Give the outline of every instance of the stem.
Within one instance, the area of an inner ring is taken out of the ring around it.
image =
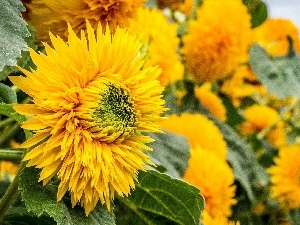
[[[0,121],[0,127],[3,127],[15,121],[15,120],[11,118],[6,118],[8,119],[4,119],[3,121]]]
[[[4,132],[0,135],[2,135],[0,138],[0,146],[4,143],[9,139],[16,133],[20,126],[19,124],[16,124],[12,126],[7,132]]]
[[[23,150],[13,149],[0,149],[0,160],[3,160],[15,162],[20,162],[22,160]]]
[[[13,181],[0,201],[0,221],[2,221],[6,213],[15,200],[19,193],[18,187],[19,181],[19,177],[21,172],[25,166],[26,164],[26,162],[22,162],[20,165],[19,169]],[[22,152],[25,153],[22,155],[25,155],[27,151]]]

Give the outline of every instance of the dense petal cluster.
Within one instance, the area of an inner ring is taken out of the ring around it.
[[[300,151],[300,147],[299,143],[294,145],[289,146],[279,149],[279,156],[275,160],[275,165],[271,167],[268,171],[271,176],[271,184],[272,182],[271,191],[271,198],[279,200],[281,206],[287,209],[295,209],[300,208]]]
[[[189,183],[194,185],[200,189],[202,194],[205,199],[205,210],[211,218],[226,218],[230,216],[232,212],[230,207],[238,202],[234,198],[235,194],[234,175],[232,170],[224,159],[222,159],[213,152],[206,151],[200,147],[196,147],[191,149],[191,155],[189,160],[187,169],[183,177],[183,179]]]
[[[67,35],[67,21],[72,25],[73,29],[77,35],[79,34],[81,29],[85,29],[86,24],[85,21],[89,20],[94,30],[100,22],[104,28],[103,31],[105,31],[106,24],[108,24],[112,33],[114,33],[117,26],[126,27],[129,25],[129,19],[136,16],[137,9],[143,5],[144,0],[35,0],[27,1],[23,0],[28,12],[24,15],[37,31],[37,39],[44,41],[49,41],[49,31],[55,35],[59,35],[66,39]]]
[[[66,191],[70,192],[73,206],[79,202],[83,205],[87,215],[94,208],[98,201],[110,208],[110,202],[114,197],[115,190],[119,195],[129,195],[131,188],[135,187],[134,181],[137,176],[138,170],[146,170],[146,164],[151,162],[144,150],[152,150],[145,144],[153,140],[148,136],[144,136],[141,132],[160,132],[159,126],[156,122],[164,111],[164,101],[160,98],[163,88],[157,79],[161,72],[159,68],[155,67],[142,68],[144,55],[139,53],[140,45],[136,37],[130,35],[124,30],[117,28],[113,37],[107,28],[104,34],[100,24],[95,32],[89,23],[87,23],[87,35],[82,31],[80,39],[69,26],[68,42],[64,42],[60,37],[51,36],[53,48],[45,44],[46,54],[39,54],[31,50],[31,55],[37,69],[30,71],[22,70],[27,77],[17,76],[10,77],[11,81],[30,96],[34,104],[15,104],[14,109],[20,113],[32,117],[22,124],[22,128],[34,131],[35,135],[20,147],[34,147],[23,159],[29,161],[27,165],[42,169],[39,180],[45,184],[56,174],[60,181],[57,196],[58,200],[62,199]]]
[[[284,55],[288,53],[289,47],[289,43],[287,39],[289,35],[292,39],[295,50],[300,51],[300,41],[298,28],[290,20],[284,19],[276,19],[268,18],[262,25],[254,29],[254,42],[260,44],[271,56]]]
[[[188,141],[192,148],[199,146],[204,149],[213,152],[217,155],[224,160],[226,159],[227,151],[226,147],[226,143],[223,138],[222,134],[216,125],[210,120],[201,114],[194,114],[184,113],[179,116],[174,114],[175,115],[168,115],[166,119],[160,122],[162,128],[171,132],[185,136],[188,140]]]
[[[169,84],[170,82],[174,82],[183,78],[184,69],[177,54],[179,42],[179,38],[177,36],[177,30],[178,24],[170,23],[165,15],[159,10],[155,9],[143,8],[138,9],[138,15],[136,19],[131,21],[129,29],[130,33],[136,34],[142,42],[144,46],[148,53],[147,57],[145,61],[145,67],[150,66],[157,65],[162,69],[162,73],[159,78],[161,85],[165,86]]]
[[[211,114],[223,122],[226,121],[226,111],[225,107],[222,102],[221,98],[217,97],[219,96],[215,94],[211,91],[211,87],[210,83],[206,83],[208,84],[205,84],[200,87],[195,88],[195,95],[203,106],[207,108]]]
[[[213,0],[205,0],[197,10],[197,19],[190,21],[187,35],[183,37],[183,45],[182,52],[188,72],[197,80],[202,81],[216,81],[228,75],[238,64],[247,60],[247,53],[249,45],[251,41],[251,30],[250,15],[248,14],[247,7],[243,4],[241,0],[233,0],[229,1],[225,0],[221,0],[217,1]]]

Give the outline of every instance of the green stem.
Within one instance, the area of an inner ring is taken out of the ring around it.
[[[7,118],[2,121],[0,121],[0,127],[3,127],[15,121],[15,120],[11,118]]]
[[[16,124],[11,127],[12,128],[7,129],[1,134],[0,139],[0,146],[8,140],[16,133],[20,126],[19,124]]]
[[[6,213],[15,200],[19,193],[18,187],[19,181],[19,177],[21,172],[25,166],[26,164],[26,162],[22,162],[20,165],[19,169],[13,181],[0,201],[0,221],[2,221]],[[23,155],[25,155],[27,151],[25,151],[24,150]]]
[[[0,160],[3,160],[15,162],[20,162],[22,160],[23,150],[13,149],[0,149]]]

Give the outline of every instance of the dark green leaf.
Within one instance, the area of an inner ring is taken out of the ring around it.
[[[57,189],[57,185],[51,183],[45,186],[38,182],[40,170],[30,167],[23,170],[20,176],[20,181],[19,188],[21,191],[22,199],[25,203],[26,207],[28,211],[40,216],[46,213],[50,216],[56,221],[58,225],[75,225],[79,224],[84,225],[96,225],[100,224],[107,225],[114,225],[114,215],[106,210],[101,204],[97,205],[95,209],[90,214],[87,218],[85,215],[83,209],[79,207],[75,209],[70,208],[69,204],[67,204],[63,201],[57,202],[56,197]]]
[[[29,32],[26,26],[27,26],[26,22],[22,18],[21,11],[25,10],[20,0],[0,0],[0,14],[1,12],[0,23],[0,71],[7,65],[13,66],[17,63],[16,59],[21,56],[21,50],[27,50],[27,45],[24,39],[27,36],[29,36]]]
[[[123,197],[117,198],[130,209],[132,214],[136,215],[136,220],[134,224],[161,225],[165,224],[198,225],[201,213],[204,207],[204,200],[198,189],[181,180],[171,178],[167,175],[159,173],[155,171],[150,171],[146,172],[140,172],[138,178],[139,183],[137,183],[136,188],[129,197]],[[132,224],[131,221],[126,221],[124,220],[122,224]]]
[[[2,83],[0,83],[0,102],[11,104],[9,103],[16,103],[17,101],[17,96],[15,91],[14,91],[8,86]]]
[[[149,146],[153,148],[153,151],[148,153],[151,157],[151,161],[155,163],[158,166],[162,166],[167,169],[166,173],[176,178],[181,178],[185,171],[188,164],[189,152],[190,148],[186,138],[182,136],[165,131],[164,130],[165,134],[147,134],[150,136],[156,141],[149,144]]]
[[[253,45],[250,50],[250,64],[252,68],[258,77],[261,82],[268,90],[271,93],[282,99],[287,97],[292,96],[300,97],[300,56],[297,54],[294,55],[289,53],[286,57],[279,57],[272,59],[270,57],[264,49],[258,45]]]
[[[251,20],[252,28],[254,28],[260,25],[267,19],[268,15],[267,7],[265,3],[260,0],[243,0],[244,4],[247,6],[248,10],[248,11],[251,15]]]
[[[0,114],[10,117],[14,119],[19,123],[23,123],[22,122],[26,121],[26,117],[23,115],[18,114],[13,108],[11,104],[0,103]]]

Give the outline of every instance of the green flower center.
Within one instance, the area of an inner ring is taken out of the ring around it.
[[[96,123],[97,127],[101,129],[101,133],[106,135],[105,140],[113,141],[117,139],[123,139],[130,135],[134,132],[135,126],[137,119],[137,115],[134,108],[134,103],[129,91],[127,87],[123,86],[120,84],[105,80],[101,86],[101,90],[99,94],[99,100],[97,106],[93,112],[93,117]]]

